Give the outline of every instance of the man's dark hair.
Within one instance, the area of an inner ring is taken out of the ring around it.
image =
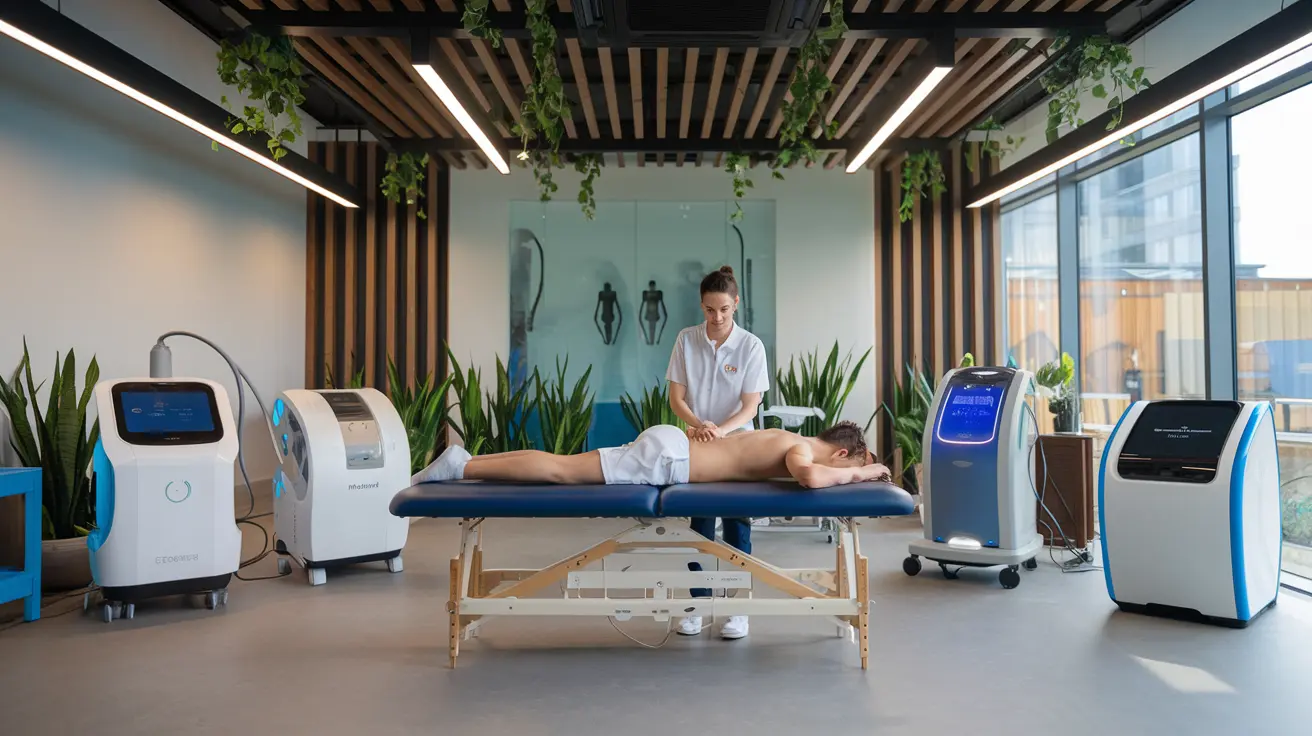
[[[849,457],[859,457],[864,460],[869,459],[867,447],[863,430],[853,421],[840,421],[819,434],[817,439],[847,450]]]

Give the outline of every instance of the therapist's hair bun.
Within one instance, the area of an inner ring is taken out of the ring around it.
[[[701,281],[700,294],[703,296],[709,293],[723,293],[735,298],[739,295],[738,286],[731,266],[726,265],[708,275]]]

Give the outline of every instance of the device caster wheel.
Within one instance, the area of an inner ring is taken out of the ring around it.
[[[277,557],[277,571],[279,575],[288,575],[291,571],[291,565],[290,561],[283,557]]]
[[[390,573],[401,573],[404,569],[403,560],[401,555],[396,556],[387,560],[387,566]]]
[[[833,534],[829,534],[828,536],[827,534],[827,542],[828,544],[832,544],[834,542],[834,538]]]
[[[945,579],[952,580],[958,579],[959,577],[958,573],[949,570],[946,564],[940,562],[939,564],[942,574]]]
[[[1017,566],[1011,566],[999,572],[999,580],[1002,586],[1007,589],[1014,589],[1020,584],[1020,578]]]
[[[1031,571],[1037,569],[1038,565],[1036,558],[1031,558],[1023,563],[1024,568]]]
[[[309,585],[314,586],[323,585],[326,581],[326,570],[322,568],[310,568],[307,570]]]
[[[124,606],[123,613],[123,618],[130,620],[134,619],[135,608],[135,604],[129,603]]]
[[[903,566],[904,572],[909,576],[916,576],[922,569],[922,564],[920,560],[917,556],[913,555],[904,559]]]
[[[218,604],[226,607],[228,600],[228,591],[225,587],[224,589],[218,591]]]
[[[113,621],[115,617],[114,606],[108,602],[102,605],[102,621],[107,624]]]

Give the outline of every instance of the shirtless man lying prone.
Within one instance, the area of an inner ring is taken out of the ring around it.
[[[867,481],[890,481],[890,469],[876,462],[866,447],[862,430],[853,422],[841,422],[813,438],[775,429],[734,434],[711,443],[690,443],[686,434],[675,426],[663,425],[648,428],[631,444],[567,457],[529,449],[472,458],[462,447],[450,446],[439,458],[412,478],[413,483],[456,480],[517,481],[562,484],[644,484],[660,486],[688,483],[767,480],[792,476],[804,488],[818,488]]]

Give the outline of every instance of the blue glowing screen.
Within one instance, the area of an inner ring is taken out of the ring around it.
[[[939,439],[950,442],[978,443],[992,440],[995,432],[997,419],[1006,389],[1006,384],[966,384],[951,387],[940,415],[937,433]]]
[[[211,411],[208,394],[198,391],[178,391],[138,392],[126,391],[121,394],[121,402],[127,431],[136,434],[173,434],[211,432],[215,430],[215,419]]]

